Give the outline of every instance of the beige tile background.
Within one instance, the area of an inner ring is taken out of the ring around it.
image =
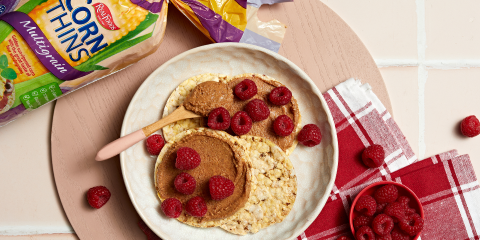
[[[359,36],[365,44],[378,64],[387,86],[393,106],[395,119],[420,159],[455,148],[462,154],[470,154],[477,173],[480,171],[480,137],[469,140],[458,135],[458,125],[460,120],[469,115],[474,114],[480,117],[480,60],[480,0],[322,0],[345,20]],[[50,125],[53,103],[11,124],[23,124],[27,126],[18,139],[0,139],[1,161],[16,161],[10,164],[8,169],[0,169],[0,180],[8,183],[2,185],[4,193],[0,199],[0,239],[33,239],[37,240],[50,239],[77,239],[68,223],[57,196],[50,164],[50,155],[49,133],[35,131],[32,122],[36,125]],[[20,143],[27,151],[20,153],[8,153],[9,147]],[[0,136],[7,133],[14,127],[0,128]],[[22,203],[23,208],[9,207],[13,205],[17,206],[18,202]],[[34,235],[43,233],[62,233],[60,234]],[[18,176],[29,181],[18,181]],[[29,235],[15,237],[5,235]]]

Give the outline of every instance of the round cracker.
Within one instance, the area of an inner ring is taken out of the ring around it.
[[[285,86],[273,78],[266,75],[261,74],[249,73],[237,75],[233,77],[229,77],[225,75],[211,73],[207,73],[192,77],[181,83],[169,97],[163,111],[163,117],[165,117],[181,105],[185,99],[198,84],[207,81],[220,81],[226,83],[233,79],[240,78],[244,78],[254,76],[259,78],[276,87]],[[167,141],[177,134],[188,129],[202,127],[203,118],[194,118],[192,119],[184,119],[168,125],[163,128],[162,129],[165,140]],[[298,111],[298,121],[294,131],[296,137],[301,129],[301,113]],[[299,142],[295,139],[291,147],[284,152],[289,156],[294,150]],[[298,109],[298,105],[296,99],[292,96],[292,102],[296,107]]]
[[[293,207],[296,198],[297,190],[297,181],[293,166],[287,155],[276,145],[267,139],[253,136],[242,136],[241,140],[246,148],[252,165],[252,181],[250,197],[244,207],[235,214],[223,220],[220,225],[221,228],[229,232],[240,235],[244,235],[248,233],[254,233],[273,224],[281,222],[285,219]]]
[[[168,151],[168,150],[174,143],[179,141],[183,138],[191,134],[196,133],[205,133],[209,136],[214,137],[226,142],[231,146],[233,151],[240,156],[240,161],[243,161],[247,166],[247,171],[246,175],[247,179],[247,184],[250,184],[250,196],[251,192],[252,167],[249,158],[249,154],[246,153],[246,149],[243,145],[243,141],[238,138],[232,136],[222,131],[217,131],[205,128],[198,128],[196,129],[190,129],[182,132],[178,134],[168,141],[163,148],[158,157],[155,166],[154,180],[155,184],[155,188],[157,189],[157,166],[161,163],[163,158]],[[219,226],[222,220],[222,219],[206,221],[201,218],[194,217],[187,214],[183,211],[179,218],[176,219],[179,221],[195,227],[206,228],[212,227]],[[157,195],[163,203],[163,200],[160,195],[157,190]],[[237,212],[241,210],[244,207],[241,207]]]
[[[228,76],[224,75],[211,73],[205,73],[190,78],[181,83],[172,93],[169,97],[164,108],[162,119],[174,111],[182,104],[185,99],[195,87],[199,84],[203,82],[209,81],[213,81],[217,82],[226,80]],[[197,128],[202,126],[202,118],[193,118],[189,119],[184,119],[168,125],[162,128],[162,130],[165,140],[168,141],[179,133],[184,131],[188,129],[192,129]]]

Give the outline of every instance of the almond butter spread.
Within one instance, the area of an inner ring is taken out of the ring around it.
[[[157,167],[156,185],[157,191],[162,199],[174,197],[180,200],[184,206],[189,199],[196,196],[200,196],[204,198],[206,202],[208,210],[202,221],[207,220],[222,219],[232,215],[244,205],[248,199],[250,192],[250,181],[247,176],[248,172],[248,166],[242,159],[240,154],[234,151],[231,144],[233,144],[207,132],[197,132],[184,137],[179,141],[174,143],[167,151],[162,160]],[[233,181],[235,186],[234,194],[220,201],[215,201],[211,199],[209,192],[208,182],[211,177],[216,175],[221,175]],[[181,147],[190,147],[199,153],[201,160],[200,165],[195,169],[184,171],[175,168],[176,152]],[[175,177],[182,172],[186,172],[194,177],[197,183],[197,186],[194,193],[190,195],[184,195],[176,191],[174,184]]]
[[[252,129],[246,134],[266,138],[273,142],[284,151],[285,151],[293,145],[296,135],[295,131],[287,137],[278,136],[273,129],[273,123],[278,116],[282,115],[286,115],[292,119],[294,123],[294,126],[297,126],[300,120],[300,115],[297,103],[293,97],[289,104],[281,106],[274,105],[268,101],[268,94],[276,87],[283,86],[281,83],[274,81],[262,79],[255,76],[243,77],[233,79],[227,83],[229,89],[234,89],[237,84],[247,78],[255,82],[257,89],[257,94],[249,100],[244,101],[234,96],[233,104],[231,104],[229,108],[226,107],[232,117],[237,111],[243,111],[248,102],[254,99],[261,99],[267,104],[270,110],[270,116],[265,120],[253,123]]]
[[[225,83],[210,81],[200,83],[200,84],[196,86],[192,92],[188,95],[183,104],[186,109],[205,117],[208,116],[209,112],[214,109],[220,107],[229,108],[233,101],[233,90],[227,87]]]

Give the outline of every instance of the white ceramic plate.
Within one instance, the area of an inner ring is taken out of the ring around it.
[[[143,141],[133,146],[120,154],[122,171],[127,190],[134,206],[141,217],[150,228],[160,237],[165,240],[174,239],[217,239],[221,240],[238,239],[292,239],[300,235],[315,219],[325,204],[333,185],[337,170],[338,160],[338,150],[336,133],[331,114],[322,95],[311,79],[298,67],[285,58],[271,51],[253,45],[234,43],[217,43],[196,48],[183,53],[168,61],[152,73],[136,92],[127,110],[120,135],[126,135],[160,119],[167,99],[173,90],[183,81],[193,76],[203,73],[219,73],[232,76],[244,73],[259,73],[268,75],[285,84],[292,92],[298,103],[302,117],[302,126],[313,123],[320,127],[323,137],[321,144],[311,148],[305,147],[299,144],[290,157],[296,172],[298,184],[297,196],[293,209],[284,221],[268,227],[252,235],[240,236],[229,233],[219,228],[204,229],[191,227],[176,220],[165,217],[160,208],[161,203],[156,194],[154,186],[154,166],[157,159],[147,153]]]

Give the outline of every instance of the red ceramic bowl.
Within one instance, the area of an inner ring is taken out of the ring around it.
[[[386,181],[380,181],[382,182],[377,182],[370,185],[364,188],[356,197],[353,202],[351,206],[349,217],[349,221],[352,234],[355,236],[355,230],[353,226],[353,219],[361,214],[354,210],[354,206],[355,206],[360,196],[367,195],[371,195],[373,198],[373,194],[376,190],[384,185],[389,184],[395,185],[397,188],[400,196],[406,196],[410,198],[409,206],[414,209],[418,212],[423,219],[424,217],[424,211],[420,201],[413,191],[404,185],[396,182]],[[414,240],[418,239],[420,235],[420,232],[414,238]]]

